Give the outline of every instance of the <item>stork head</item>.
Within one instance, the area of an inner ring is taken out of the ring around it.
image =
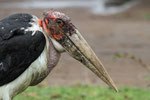
[[[60,46],[61,47],[74,58],[82,63],[92,71],[101,79],[111,87],[115,90],[117,91],[117,89],[114,83],[107,72],[100,60],[98,58],[93,51],[86,41],[82,36],[75,26],[72,23],[70,18],[64,14],[56,11],[49,11],[47,14],[46,13],[42,22],[42,24],[43,28],[50,38],[51,38],[54,45],[55,47],[55,43],[59,44]],[[56,48],[57,50],[57,47]]]

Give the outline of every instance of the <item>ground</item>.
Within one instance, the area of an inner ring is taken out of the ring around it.
[[[124,52],[133,55],[141,59],[148,65],[150,65],[150,38],[150,12],[149,14],[150,7],[142,5],[137,6],[132,8],[131,9],[119,14],[110,16],[106,16],[94,15],[85,9],[78,8],[74,8],[58,9],[58,11],[62,11],[71,17],[72,21],[82,34],[94,50],[108,71],[110,75],[114,81],[118,86],[122,85],[139,87],[147,87],[150,82],[150,73],[145,69],[137,62],[131,59],[125,58],[121,58],[113,59],[113,56],[118,52]],[[85,84],[89,84],[104,85],[104,83],[95,75],[85,67],[77,61],[70,57],[67,53],[63,53],[58,64],[42,84],[49,85],[64,85]],[[11,14],[15,13],[24,12],[36,15],[40,18],[42,18],[42,12],[49,9],[22,9],[12,8],[14,9],[0,8],[0,17],[1,19]]]

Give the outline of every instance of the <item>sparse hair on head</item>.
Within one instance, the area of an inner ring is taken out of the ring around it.
[[[43,13],[43,16],[47,16],[50,11],[55,11],[54,8],[50,8],[49,10],[45,10]]]

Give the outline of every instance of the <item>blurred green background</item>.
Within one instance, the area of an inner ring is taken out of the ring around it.
[[[119,93],[115,93],[112,89],[104,87],[96,86],[81,85],[83,86],[76,85],[78,86],[69,86],[65,87],[60,86],[54,87],[36,87],[28,88],[27,91],[23,92],[22,94],[17,96],[15,99],[16,100],[149,100],[150,98],[150,91],[146,89],[134,88],[122,88],[124,87],[119,88],[120,92]]]

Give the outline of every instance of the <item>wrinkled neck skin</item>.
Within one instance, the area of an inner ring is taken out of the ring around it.
[[[56,49],[54,45],[54,44],[50,38],[48,38],[49,44],[48,50],[49,49],[48,53],[49,51],[48,55],[49,53],[48,60],[48,66],[49,72],[56,66],[59,60],[61,52]]]

